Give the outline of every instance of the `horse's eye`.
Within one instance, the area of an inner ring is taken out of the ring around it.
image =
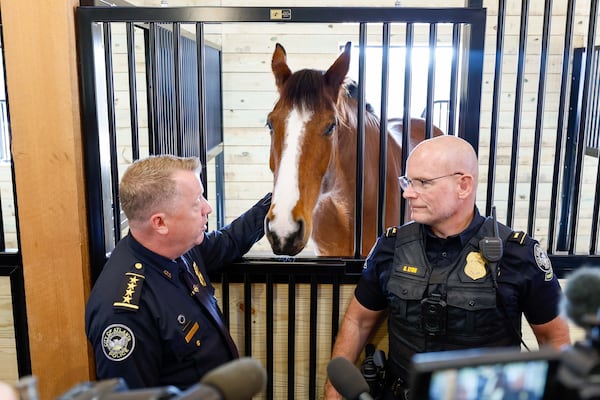
[[[330,136],[332,135],[334,131],[337,126],[337,120],[331,124],[326,130],[324,134],[326,136]]]
[[[273,133],[273,128],[270,120],[267,120],[266,123],[266,127],[269,129],[270,133]]]

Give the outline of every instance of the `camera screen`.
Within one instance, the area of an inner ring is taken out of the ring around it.
[[[487,399],[494,400],[507,399],[539,400],[543,398],[545,390],[549,366],[548,361],[543,360],[466,367],[455,369],[438,370],[432,373],[429,388],[429,400],[466,400]]]
[[[549,387],[554,387],[553,380],[557,370],[559,359],[559,353],[551,349],[544,349],[539,351],[523,352],[513,347],[503,349],[478,349],[438,352],[416,354],[413,358],[410,395],[411,400],[528,400],[539,400],[548,398]]]

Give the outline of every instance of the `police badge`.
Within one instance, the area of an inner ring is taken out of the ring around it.
[[[470,252],[467,256],[467,261],[465,266],[464,271],[467,276],[474,280],[480,279],[486,276],[487,272],[485,265],[485,261],[482,256],[480,252]]]

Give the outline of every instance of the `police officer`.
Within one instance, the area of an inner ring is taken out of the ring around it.
[[[119,189],[122,208],[129,221],[129,232],[116,246],[94,286],[86,306],[86,332],[94,350],[98,380],[122,376],[129,388],[166,386],[171,385],[184,389],[199,382],[205,373],[237,357],[237,349],[223,323],[208,273],[243,256],[264,234],[264,219],[270,205],[270,193],[229,225],[218,231],[206,232],[208,214],[213,210],[204,197],[204,190],[199,176],[200,164],[198,158],[182,158],[164,155],[150,157],[134,162],[123,175]]]
[[[559,315],[561,290],[548,258],[538,242],[522,232],[514,232],[509,228],[479,214],[475,204],[478,176],[477,156],[469,142],[454,136],[442,136],[422,141],[408,157],[405,177],[400,178],[404,198],[408,200],[413,222],[389,229],[380,237],[366,260],[363,273],[345,315],[333,348],[332,357],[343,356],[355,362],[377,322],[385,310],[389,310],[388,321],[389,346],[386,399],[402,399],[407,396],[411,355],[421,352],[496,346],[519,346],[521,339],[521,314],[525,315],[540,345],[550,345],[558,348],[570,342],[567,322]],[[501,237],[503,251],[502,258],[498,262],[480,246],[482,239],[494,237],[495,231]],[[327,400],[341,398],[328,381],[325,390]]]

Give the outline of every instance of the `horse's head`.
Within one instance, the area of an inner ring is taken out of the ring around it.
[[[351,45],[348,41],[343,52],[325,73],[317,70],[305,69],[292,73],[286,62],[286,52],[281,45],[277,44],[272,57],[272,69],[280,96],[272,111],[268,115],[267,124],[271,133],[270,167],[274,175],[274,185],[272,203],[265,220],[265,232],[275,254],[295,255],[302,251],[310,238],[312,229],[312,214],[319,197],[323,179],[335,154],[336,133],[338,128],[339,116],[336,107],[341,86],[344,81],[349,68]]]

